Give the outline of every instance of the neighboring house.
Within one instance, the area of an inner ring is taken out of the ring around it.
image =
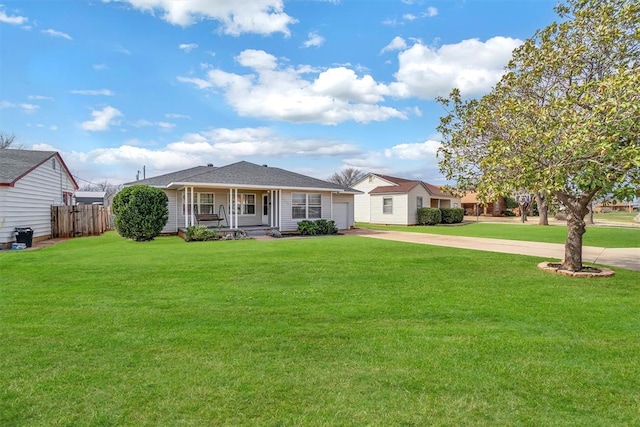
[[[354,225],[354,194],[359,192],[353,189],[278,168],[243,161],[220,167],[208,166],[200,166],[155,177],[128,183],[124,186],[140,184],[161,188],[169,197],[169,219],[162,233],[178,233],[180,229],[199,224],[195,213],[218,215],[222,220],[219,225],[233,229],[256,226],[263,226],[285,231],[296,230],[299,221],[306,219],[312,220],[321,219],[334,220],[338,229],[348,229]]]
[[[446,208],[461,208],[461,200],[452,195],[441,191],[440,187],[420,181],[400,178],[379,174],[369,173],[355,184],[353,188],[363,193],[355,195],[355,221],[360,222],[386,224],[409,225],[417,224],[417,210],[423,207]]]
[[[73,195],[78,186],[58,152],[48,151],[39,151],[12,149],[0,149],[0,246],[8,246],[15,241],[15,228],[30,227],[33,231],[33,241],[44,240],[51,237],[51,205],[70,205],[73,201]]]
[[[475,216],[479,215],[504,216],[506,210],[507,210],[505,197],[500,196],[493,201],[485,202],[480,201],[477,197],[477,193],[472,192],[464,195],[461,200],[462,204],[461,206],[465,209],[465,215],[470,215]]]
[[[594,205],[594,213],[606,213],[614,211],[625,211],[630,212],[640,209],[640,205],[632,201],[627,202],[604,202],[598,203]]]
[[[103,191],[75,191],[75,204],[94,204],[108,206],[107,193]]]

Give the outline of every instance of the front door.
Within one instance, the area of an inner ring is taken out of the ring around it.
[[[263,194],[262,213],[262,224],[265,225],[270,225],[269,218],[270,211],[269,200],[269,195],[267,194]]]

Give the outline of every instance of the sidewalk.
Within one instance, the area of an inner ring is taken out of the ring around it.
[[[559,244],[470,237],[461,237],[419,233],[362,229],[357,229],[352,234],[364,237],[413,243],[504,253],[534,256],[545,258],[551,261],[564,259],[564,244]],[[640,271],[640,248],[607,248],[583,246],[583,263],[594,263]]]

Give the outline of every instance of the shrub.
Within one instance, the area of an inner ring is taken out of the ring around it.
[[[321,235],[336,234],[338,230],[333,220],[320,219],[315,221],[307,220],[303,220],[299,222],[297,230],[303,235]]]
[[[185,241],[205,241],[218,240],[220,237],[218,233],[215,229],[211,229],[203,225],[197,226],[191,226],[187,228]]]
[[[462,223],[464,216],[464,209],[460,208],[440,208],[441,214],[441,223],[446,224]]]
[[[324,235],[335,234],[339,231],[335,225],[335,221],[323,219],[320,219],[315,221],[317,228],[317,234]]]
[[[125,188],[117,193],[113,200],[112,207],[113,213],[115,217],[114,223],[117,231],[123,237],[132,239],[136,241],[144,241],[153,240],[156,236],[160,234],[168,219],[168,196],[160,189],[143,185],[135,185]]]
[[[423,225],[436,225],[440,223],[442,219],[441,213],[440,209],[436,208],[422,208],[418,210],[418,224]]]

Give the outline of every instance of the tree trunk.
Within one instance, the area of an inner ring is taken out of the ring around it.
[[[586,225],[584,221],[584,215],[581,217],[579,213],[574,211],[574,209],[568,208],[567,223],[568,228],[567,237],[565,245],[565,255],[562,268],[571,271],[580,271],[582,268],[582,245],[583,235],[586,230]]]
[[[546,193],[542,192],[537,192],[536,197],[538,208],[539,216],[539,220],[538,225],[549,225],[548,218],[549,207],[548,204],[548,197]]]
[[[570,271],[581,271],[582,267],[582,237],[586,230],[586,225],[584,219],[589,211],[588,206],[595,195],[600,189],[598,188],[591,191],[583,193],[580,197],[572,197],[565,193],[559,191],[553,193],[556,197],[567,209],[567,224],[568,230],[565,245],[565,256],[562,264],[562,268]]]
[[[594,220],[593,203],[592,201],[589,205],[589,224],[593,225],[595,224]]]

